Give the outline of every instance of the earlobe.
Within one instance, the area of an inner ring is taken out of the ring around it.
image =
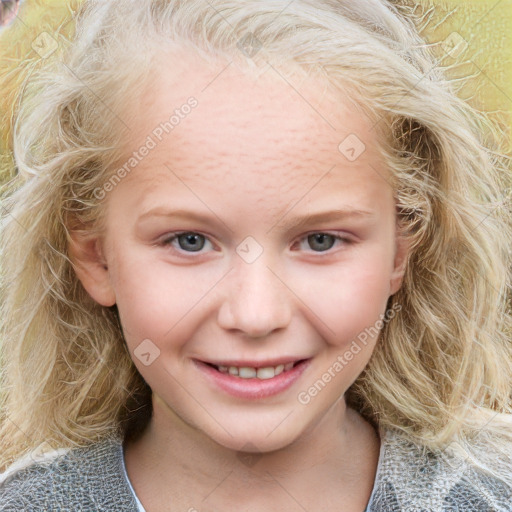
[[[406,269],[409,255],[409,249],[410,249],[408,240],[397,234],[396,243],[396,248],[394,262],[394,267],[390,282],[390,295],[394,294],[400,289]]]
[[[85,289],[94,300],[100,304],[108,307],[114,305],[116,302],[115,294],[110,281],[110,277],[107,264],[104,258],[101,250],[99,236],[83,231],[70,231],[69,250],[69,256],[76,274]]]

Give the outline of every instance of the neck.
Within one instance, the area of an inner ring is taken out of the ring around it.
[[[266,453],[233,451],[217,443],[173,414],[164,413],[161,407],[154,407],[154,415],[140,439],[125,447],[125,456],[128,474],[131,480],[130,468],[137,466],[148,481],[145,485],[154,485],[156,489],[173,489],[178,492],[193,492],[206,497],[215,489],[215,503],[232,503],[238,499],[242,503],[267,504],[283,498],[283,488],[293,495],[310,494],[311,489],[336,488],[340,495],[354,496],[354,491],[360,497],[357,506],[366,504],[372,491],[379,452],[379,438],[373,427],[354,411],[346,407],[345,400],[341,399],[321,418],[297,439],[281,449]]]

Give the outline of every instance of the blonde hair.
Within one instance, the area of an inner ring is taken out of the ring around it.
[[[118,115],[122,104],[135,99],[149,79],[153,55],[167,47],[187,45],[206,58],[224,58],[255,69],[268,62],[281,71],[295,69],[327,79],[357,102],[383,137],[381,153],[392,173],[400,225],[412,245],[403,287],[389,299],[389,308],[400,304],[402,310],[385,324],[369,364],[346,393],[347,402],[377,426],[399,429],[416,442],[435,450],[463,449],[472,463],[512,485],[502,463],[512,451],[512,379],[511,316],[507,301],[510,288],[512,226],[504,192],[510,185],[510,157],[500,152],[498,127],[460,98],[417,29],[419,21],[411,4],[381,0],[297,0],[284,7],[282,1],[188,0],[87,0],[77,18],[77,34],[71,46],[25,83],[12,134],[16,173],[4,188],[2,227],[2,344],[0,462],[4,466],[45,441],[53,448],[81,445],[120,431],[125,435],[137,435],[151,417],[151,391],[134,366],[124,341],[116,307],[101,307],[84,291],[67,256],[71,229],[102,230],[102,205],[95,193],[112,176],[119,157],[120,141],[130,127]],[[254,55],[245,55],[239,43],[249,36],[261,46]]]

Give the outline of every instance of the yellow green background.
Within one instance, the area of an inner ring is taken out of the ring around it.
[[[466,50],[455,58],[445,56],[441,66],[447,66],[448,76],[456,80],[464,77],[472,77],[460,90],[459,95],[478,109],[486,112],[502,126],[506,139],[504,152],[510,150],[512,115],[512,0],[445,0],[432,2],[417,2],[417,12],[423,16],[423,36],[439,52],[443,52],[442,43],[454,31],[468,43]],[[6,167],[11,167],[9,149],[12,112],[22,77],[44,63],[31,46],[35,38],[43,31],[48,32],[60,45],[73,29],[73,14],[81,0],[27,0],[22,2],[17,19],[9,26],[0,30],[0,118],[3,122],[0,126],[0,175],[5,176]],[[455,84],[464,83],[457,80]]]

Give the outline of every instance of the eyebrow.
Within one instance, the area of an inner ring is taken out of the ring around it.
[[[179,209],[170,209],[166,207],[155,207],[143,213],[137,218],[137,223],[151,217],[157,217],[180,218],[195,220],[207,224],[215,224],[215,222],[211,216],[197,212],[193,210]],[[216,217],[223,223],[223,221],[217,216],[213,214]]]
[[[375,211],[347,207],[345,208],[337,208],[289,218],[283,222],[286,214],[271,227],[269,231],[273,230],[277,226],[287,230],[299,228],[316,223],[340,220],[350,218],[371,219],[376,217]],[[155,207],[141,214],[137,219],[137,223],[151,217],[181,218],[188,220],[194,220],[212,226],[218,224],[212,216],[192,210],[182,209],[170,209],[167,207]],[[213,214],[217,218],[220,223],[225,224],[219,217]]]
[[[275,225],[279,225],[286,229],[301,227],[312,224],[337,220],[341,220],[349,218],[357,218],[361,219],[372,218],[376,217],[376,212],[368,210],[347,207],[345,208],[339,208],[322,211],[301,216],[291,217],[283,222],[280,220]]]

